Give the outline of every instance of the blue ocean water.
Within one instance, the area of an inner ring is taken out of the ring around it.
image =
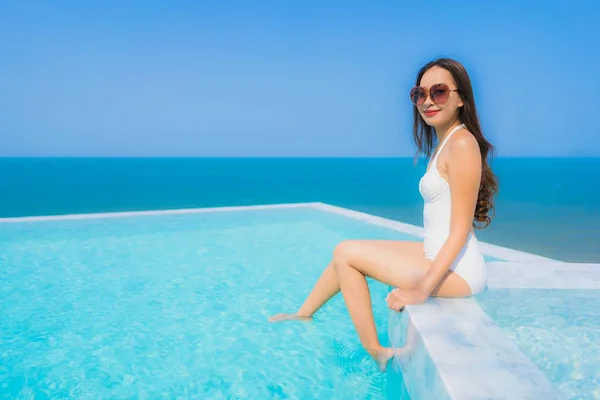
[[[414,236],[314,209],[296,209],[143,216],[115,218],[51,221],[0,224],[0,380],[0,398],[74,398],[81,399],[124,398],[277,399],[407,399],[401,376],[395,374],[391,385],[362,348],[341,296],[335,297],[319,311],[313,322],[267,323],[267,318],[275,313],[296,311],[328,262],[334,245],[343,239],[365,236],[382,239],[411,240]],[[387,342],[387,286],[369,280],[377,329],[384,346]]]
[[[14,216],[242,205],[319,201],[350,208],[418,225],[422,224],[422,202],[416,186],[424,169],[423,161],[415,167],[411,158],[385,159],[353,158],[349,159],[271,158],[257,159],[195,158],[29,158],[18,159],[4,158],[0,160],[0,217]],[[596,245],[600,231],[600,158],[497,158],[491,163],[500,180],[500,191],[496,206],[496,215],[491,227],[477,233],[480,240],[565,261],[582,262],[600,262],[600,248]]]

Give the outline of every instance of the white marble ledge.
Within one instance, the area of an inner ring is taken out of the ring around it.
[[[325,203],[320,203],[311,203],[309,206],[316,209],[350,218],[374,225],[380,226],[418,237],[422,237],[424,231],[423,227],[417,226],[386,218],[370,214]]]
[[[4,217],[0,218],[0,223],[15,223],[45,221],[54,221],[105,218],[114,218],[147,216],[170,215],[192,214],[203,213],[228,212],[258,211],[262,210],[316,207],[319,203],[282,203],[278,204],[255,205],[241,206],[229,206],[217,207],[195,208],[154,210],[132,211],[105,212],[97,213],[71,214],[51,215],[16,217]]]
[[[488,289],[501,289],[505,288],[516,289],[581,289],[596,290],[600,289],[600,264],[588,263],[541,262],[537,261],[531,262],[488,262]]]
[[[425,304],[406,308],[406,316],[396,312],[390,316],[389,335],[393,347],[405,349],[406,355],[397,357],[394,361],[399,364],[403,371],[407,385],[412,391],[411,395],[426,396],[421,398],[435,398],[442,397],[454,400],[507,399],[556,400],[564,398],[557,388],[550,382],[546,375],[523,354],[514,342],[507,337],[478,305],[474,299],[431,299]],[[441,394],[437,382],[441,382],[446,393]],[[427,379],[423,375],[429,375],[429,382],[419,382]]]

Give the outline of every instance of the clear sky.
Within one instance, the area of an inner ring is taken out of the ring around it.
[[[437,56],[451,56],[461,61],[471,73],[485,133],[497,147],[499,156],[600,156],[600,129],[595,117],[600,115],[600,55],[600,4],[596,1],[366,1],[336,0],[258,1],[117,1],[16,1],[0,0],[0,156],[413,156],[414,150],[411,140],[411,105],[407,95],[419,66]]]

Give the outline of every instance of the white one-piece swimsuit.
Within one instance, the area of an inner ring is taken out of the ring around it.
[[[419,183],[419,190],[424,201],[424,249],[425,257],[431,260],[435,258],[449,235],[451,214],[451,195],[449,183],[442,178],[437,167],[437,159],[447,141],[455,132],[464,127],[464,125],[459,125],[450,132],[438,147],[436,154]],[[469,285],[473,294],[484,291],[487,286],[487,269],[485,260],[474,234],[471,231],[465,244],[450,267],[450,269],[463,278]]]

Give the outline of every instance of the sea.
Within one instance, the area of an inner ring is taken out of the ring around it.
[[[423,202],[418,191],[418,182],[425,169],[425,159],[415,164],[414,158],[0,158],[0,217],[11,217],[85,213],[229,206],[306,202],[323,202],[421,226]],[[478,238],[483,241],[568,262],[600,262],[600,158],[495,158],[490,163],[499,179],[500,188],[495,204],[495,214],[490,226],[477,232]]]

